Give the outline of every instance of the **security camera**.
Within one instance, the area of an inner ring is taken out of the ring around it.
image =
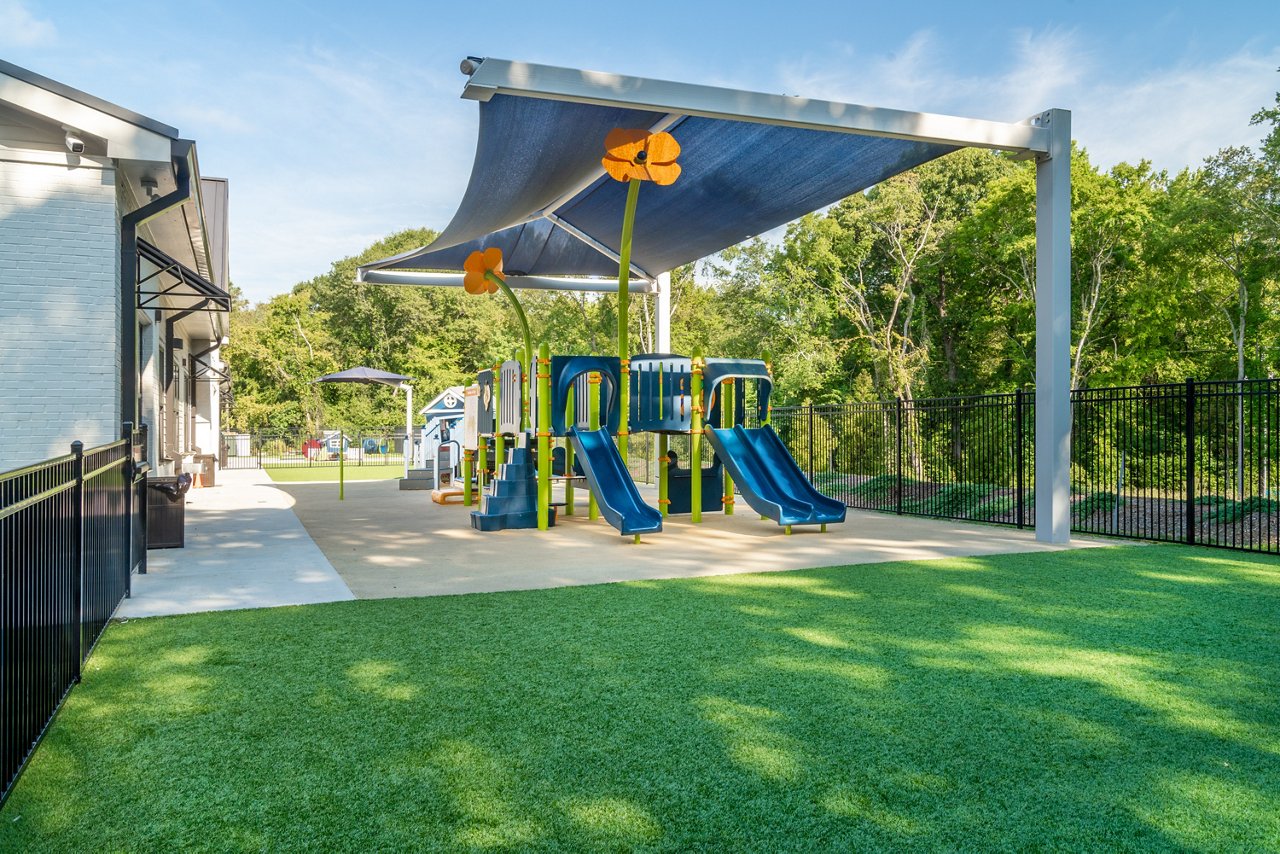
[[[65,136],[65,144],[70,153],[76,154],[82,154],[85,150],[85,141],[72,132],[68,131]]]
[[[460,62],[460,71],[465,75],[470,76],[474,74],[478,69],[483,59],[469,56]]]

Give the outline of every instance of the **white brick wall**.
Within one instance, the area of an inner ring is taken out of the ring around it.
[[[0,472],[67,452],[69,443],[79,438],[89,448],[119,437],[118,264],[118,221],[114,171],[102,168],[0,161]]]

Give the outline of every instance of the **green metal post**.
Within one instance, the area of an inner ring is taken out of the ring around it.
[[[669,475],[667,453],[668,455],[668,436],[665,432],[658,435],[657,447],[658,463],[658,476],[659,508],[661,513],[664,517],[669,515]]]
[[[692,358],[691,383],[691,444],[689,465],[691,472],[691,521],[696,524],[702,521],[701,445],[703,434],[703,372],[704,362],[700,348],[694,350]]]
[[[464,487],[464,506],[472,506],[473,502],[472,482],[473,454],[474,452],[470,449],[465,449],[463,456],[463,470],[462,474]]]
[[[726,378],[721,385],[721,423],[723,428],[733,428],[735,421],[735,402],[736,392],[733,378]],[[723,492],[722,503],[724,515],[734,515],[734,489],[732,479],[727,470],[723,472]]]
[[[536,432],[538,457],[538,530],[548,530],[551,499],[551,469],[550,424],[551,420],[550,363],[550,349],[548,344],[544,342],[539,346],[536,364],[536,375],[538,407]]]
[[[531,375],[531,363],[534,355],[531,334],[526,316],[516,296],[503,278],[490,271],[486,275],[486,279],[499,287],[506,297],[515,311],[521,327],[524,343],[522,354],[518,358],[522,366],[522,386],[533,382]],[[528,431],[530,419],[529,404],[529,396],[526,392],[522,397],[520,431]]]
[[[588,376],[589,395],[588,400],[588,417],[589,428],[594,431],[599,429],[600,425],[599,398],[599,386],[602,380],[600,374],[591,372]],[[589,520],[595,520],[599,518],[599,509],[594,492],[589,492],[588,515]]]
[[[767,373],[771,376],[771,356],[769,350],[762,351],[762,359],[765,363]],[[771,422],[771,403],[766,409],[763,417],[762,424],[767,425]],[[768,517],[762,514],[759,518],[763,521],[767,521]],[[759,382],[757,380],[757,396],[761,391]]]
[[[620,361],[620,379],[618,393],[620,408],[620,424],[617,439],[619,451],[625,468],[629,457],[628,441],[629,431],[629,295],[628,291],[633,228],[641,181],[633,178],[629,184],[620,241],[620,256],[618,299],[618,354]]]
[[[493,388],[494,434],[494,470],[496,476],[500,466],[505,463],[505,439],[501,426],[501,362],[493,367],[494,383]]]
[[[573,516],[575,511],[575,489],[573,485],[574,455],[572,443],[566,437],[565,444],[565,516]],[[566,408],[565,422],[571,429],[576,420],[575,411],[575,396],[573,386],[570,387]]]
[[[488,460],[487,437],[482,435],[478,437],[477,467],[477,488],[482,491],[485,487],[486,483]]]

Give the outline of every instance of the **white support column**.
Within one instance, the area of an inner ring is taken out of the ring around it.
[[[671,281],[669,272],[663,272],[656,277],[657,294],[656,317],[656,352],[661,353],[671,353],[671,332],[670,328],[671,302]]]
[[[1035,520],[1036,540],[1064,544],[1070,539],[1070,462],[1071,398],[1070,379],[1071,308],[1070,287],[1071,263],[1071,177],[1070,170],[1071,150],[1070,111],[1055,109],[1043,113],[1035,123],[1049,131],[1049,152],[1037,159],[1036,244],[1037,248],[1036,293]]]
[[[413,447],[413,387],[407,383],[403,385],[406,391],[406,434],[403,446],[404,470],[403,477],[407,480],[409,475],[410,463]]]

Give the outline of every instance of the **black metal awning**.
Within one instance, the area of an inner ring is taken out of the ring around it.
[[[137,308],[159,307],[160,297],[173,297],[193,300],[189,305],[163,307],[227,312],[231,310],[231,295],[144,239],[137,239],[137,251],[139,259],[147,261],[159,269],[148,275],[142,276],[142,264],[138,265]],[[161,274],[166,274],[174,280],[166,285],[161,279]]]

